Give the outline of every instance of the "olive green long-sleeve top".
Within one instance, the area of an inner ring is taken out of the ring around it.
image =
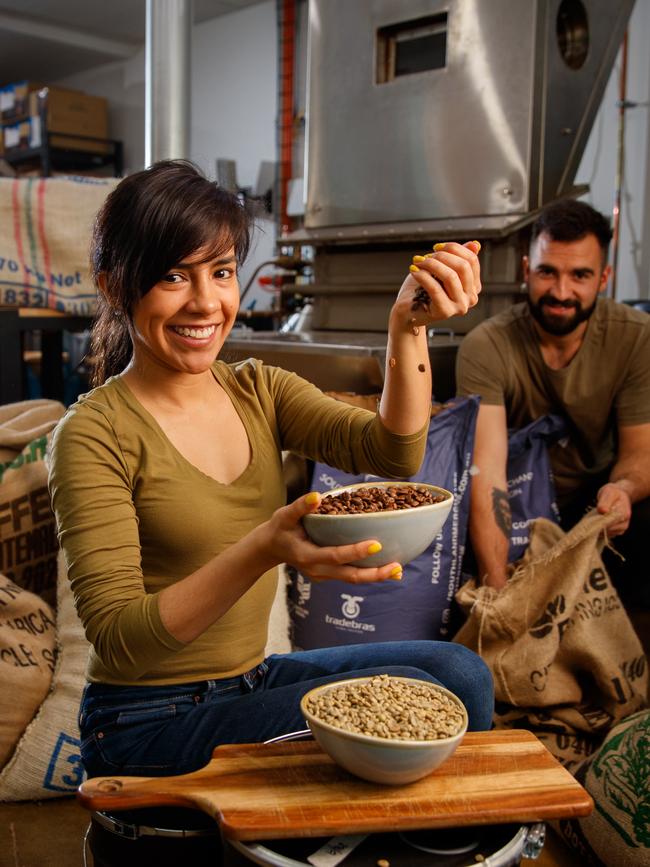
[[[392,435],[374,413],[335,401],[298,376],[251,359],[235,365],[215,362],[213,375],[230,396],[246,430],[251,446],[251,462],[238,479],[225,485],[199,471],[180,454],[119,376],[81,397],[58,424],[51,446],[50,489],[61,545],[64,550],[76,606],[92,647],[86,675],[90,681],[124,685],[160,685],[234,676],[255,666],[263,659],[269,616],[277,581],[277,569],[265,574],[217,621],[192,642],[185,644],[172,637],[161,621],[158,596],[163,589],[190,574],[252,530],[285,503],[286,493],[282,472],[283,449],[355,473],[363,472],[398,478],[415,474],[423,458],[427,428],[411,436]]]

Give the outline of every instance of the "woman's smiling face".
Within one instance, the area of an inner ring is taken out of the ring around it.
[[[207,258],[205,249],[196,251],[168,272],[138,301],[133,310],[131,331],[134,349],[134,362],[154,363],[171,371],[191,374],[202,373],[210,367],[219,353],[235,321],[239,306],[239,285],[237,277],[237,265],[234,248],[230,247],[223,253]]]

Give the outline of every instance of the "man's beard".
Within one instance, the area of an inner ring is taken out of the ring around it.
[[[549,295],[544,295],[534,304],[528,295],[527,300],[531,314],[544,331],[555,336],[563,336],[571,333],[583,322],[587,321],[596,309],[597,297],[588,308],[583,308],[579,302],[573,300],[561,302]],[[568,317],[556,318],[546,312],[544,308],[551,305],[575,310],[574,316]]]

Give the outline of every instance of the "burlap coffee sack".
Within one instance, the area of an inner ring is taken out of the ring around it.
[[[9,462],[0,464],[0,570],[19,586],[37,594],[52,606],[56,606],[56,558],[58,546],[54,516],[52,512],[47,485],[47,468],[45,462],[50,433],[65,411],[64,406],[56,401],[29,401],[0,407],[0,440],[11,441],[22,449]],[[31,435],[36,432],[37,436],[31,440]]]
[[[548,709],[532,708],[515,708],[508,704],[497,702],[493,721],[495,729],[523,729],[533,732],[537,737],[563,766],[574,774],[582,765],[599,747],[612,725],[612,720],[609,714],[595,710],[589,706],[577,707],[556,707]]]
[[[17,450],[0,446],[0,468],[4,469],[7,466],[14,461],[18,454]]]
[[[78,711],[85,680],[85,672],[89,649],[82,625],[76,612],[64,557],[61,551],[58,556],[56,631],[56,661],[50,690],[22,737],[5,767],[0,773],[0,800],[9,801],[41,799],[72,795],[82,782],[84,773],[81,761],[78,722]]]
[[[46,399],[33,399],[0,406],[0,447],[16,451],[20,451],[33,440],[50,432],[65,412],[65,406],[58,401]]]
[[[265,652],[265,657],[274,654],[288,653],[293,650],[290,637],[290,620],[287,601],[287,592],[289,581],[286,567],[283,563],[278,569],[278,581],[274,600],[270,614]]]
[[[37,596],[22,589],[5,576],[0,574],[0,768],[4,766],[27,726],[31,721],[49,690],[55,663],[55,615],[51,607]]]
[[[115,179],[89,178],[0,178],[0,305],[48,308],[83,314],[93,314],[96,306],[96,292],[90,274],[88,255],[93,221],[105,198],[119,181]]]
[[[587,737],[577,740],[578,752],[594,748],[614,723],[645,706],[648,686],[647,663],[643,649],[604,567],[600,554],[606,541],[605,531],[612,518],[591,512],[566,535],[556,524],[541,518],[532,524],[530,545],[504,590],[497,592],[488,587],[477,587],[475,580],[461,587],[456,598],[468,618],[454,640],[475,650],[486,660],[494,675],[496,700],[502,704],[496,723],[517,726],[561,736],[554,752],[575,760],[570,740],[582,732]]]
[[[578,769],[575,777],[587,790],[594,800],[595,809],[589,816],[553,822],[553,826],[565,842],[580,858],[580,863],[586,867],[650,867],[650,711],[645,710],[626,718],[613,728],[596,753]]]

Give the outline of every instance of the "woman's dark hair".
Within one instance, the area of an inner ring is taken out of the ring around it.
[[[205,177],[196,166],[184,159],[156,162],[151,167],[128,176],[109,194],[95,220],[91,245],[91,268],[95,284],[99,289],[97,314],[92,329],[91,350],[94,360],[92,385],[100,385],[109,377],[122,371],[132,356],[132,346],[129,329],[134,305],[174,266],[199,250],[205,250],[205,260],[220,256],[233,246],[238,264],[245,260],[250,244],[251,217],[236,195],[225,190]]]
[[[565,199],[552,204],[544,208],[532,226],[531,241],[535,241],[542,233],[547,234],[552,240],[562,242],[570,242],[580,240],[591,233],[595,236],[603,253],[603,262],[607,257],[608,249],[612,236],[612,230],[606,217],[586,203],[571,199]]]

